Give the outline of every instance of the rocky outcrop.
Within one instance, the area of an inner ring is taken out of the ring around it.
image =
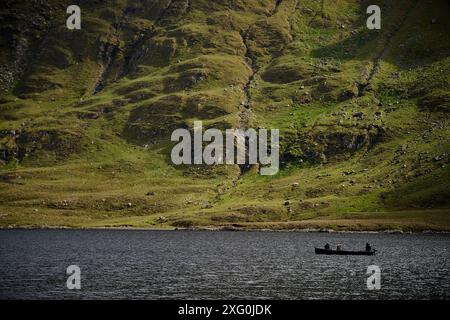
[[[281,143],[282,155],[283,162],[295,161],[326,162],[333,159],[346,158],[361,150],[369,150],[376,144],[382,141],[386,136],[385,128],[375,125],[369,125],[358,128],[338,126],[333,127],[329,126],[316,127],[308,131],[300,133],[297,135],[287,135]]]
[[[44,151],[47,155],[52,154],[58,159],[66,159],[66,157],[81,151],[82,148],[81,133],[75,134],[75,133],[56,130],[42,130],[32,131],[13,130],[9,131],[3,131],[0,135],[0,158],[5,164],[15,159],[20,162],[24,161],[26,158],[36,156],[41,158],[44,154],[37,151]]]

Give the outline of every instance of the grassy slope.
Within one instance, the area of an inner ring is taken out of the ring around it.
[[[227,225],[252,228],[291,228],[450,230],[448,150],[448,79],[450,62],[447,35],[450,30],[445,1],[422,2],[379,2],[383,9],[383,27],[381,32],[366,30],[364,18],[366,3],[357,1],[311,1],[307,3],[285,0],[277,7],[273,1],[237,1],[232,4],[197,0],[187,5],[187,1],[116,2],[108,7],[89,3],[80,33],[70,32],[62,28],[42,31],[45,45],[37,43],[28,58],[31,62],[13,87],[3,94],[0,113],[1,149],[17,152],[5,160],[0,175],[0,226],[64,226],[81,227],[124,226],[153,227]],[[222,128],[240,125],[273,127],[281,129],[283,170],[275,177],[260,177],[256,167],[242,174],[237,166],[215,167],[174,167],[169,163],[171,129],[191,125],[196,118],[208,125]],[[358,83],[371,85],[362,96],[358,96]],[[52,23],[63,26],[64,16],[55,15]],[[93,96],[99,82],[104,89]],[[20,133],[17,138],[8,133],[13,129]],[[352,116],[357,112],[365,113],[362,119]],[[2,57],[12,55],[4,48]]]

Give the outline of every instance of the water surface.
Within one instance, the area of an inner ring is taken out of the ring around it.
[[[273,232],[156,231],[122,230],[0,230],[0,298],[15,299],[380,299],[450,299],[450,234],[365,234]],[[314,246],[322,246],[327,242],[334,245],[340,244],[345,249],[363,249],[366,242],[370,242],[378,251],[376,256],[326,256],[314,254]],[[81,269],[81,291],[68,290],[66,286],[66,268],[70,265],[78,265]],[[381,291],[368,291],[366,284],[368,265],[378,265],[381,270]]]

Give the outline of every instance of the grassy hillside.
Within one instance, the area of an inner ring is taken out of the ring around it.
[[[208,1],[204,0],[150,0],[78,1],[82,15],[82,30],[68,30],[65,25],[67,1],[7,1],[0,17],[0,226],[139,227],[165,228],[203,226],[288,229],[297,228],[330,228],[338,230],[450,230],[449,129],[450,21],[447,16],[450,6],[447,1],[267,0]],[[276,176],[260,176],[258,166],[174,166],[170,159],[170,133],[177,128],[192,128],[194,120],[202,120],[205,127],[226,128],[280,128],[282,169]],[[382,30],[367,30],[366,25],[366,7],[377,3],[382,9]]]

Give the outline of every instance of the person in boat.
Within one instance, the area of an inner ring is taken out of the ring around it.
[[[366,243],[366,245],[365,250],[369,252],[373,250],[372,249],[369,243]]]
[[[337,246],[336,250],[339,251],[343,250],[341,249],[341,245],[337,245]]]
[[[330,246],[327,242],[324,247],[326,251],[327,250],[330,250]]]

